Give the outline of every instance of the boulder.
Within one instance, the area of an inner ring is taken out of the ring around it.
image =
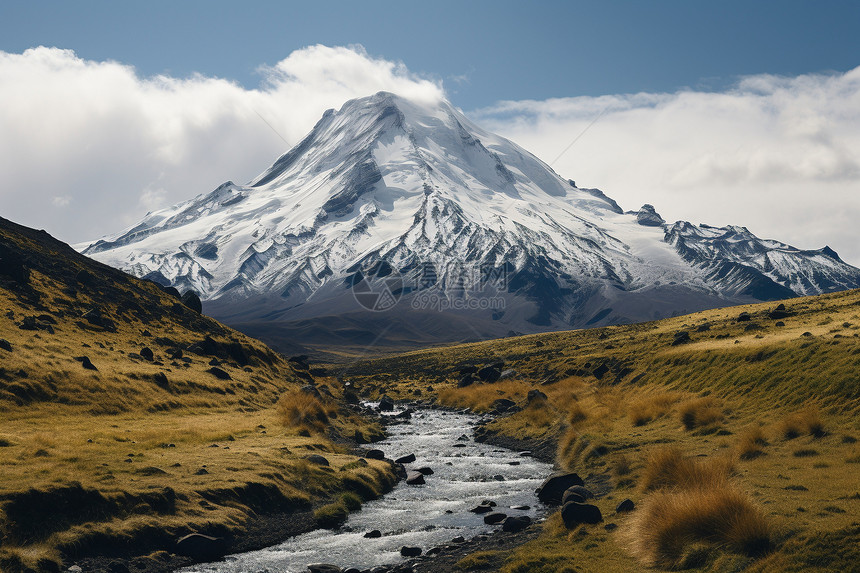
[[[408,471],[407,474],[406,483],[409,485],[421,485],[425,484],[424,475],[419,472],[415,471]]]
[[[414,557],[419,557],[422,553],[422,549],[418,547],[403,546],[400,550],[401,556],[409,558]]]
[[[609,367],[604,363],[599,366],[592,371],[592,373],[599,381],[603,376],[609,372]]]
[[[546,478],[536,490],[537,497],[543,503],[551,505],[560,505],[565,491],[571,487],[578,485],[580,486],[584,485],[583,480],[575,473],[561,472],[557,472]]]
[[[492,511],[492,506],[483,504],[479,504],[479,505],[469,510],[471,512],[478,514],[483,514],[488,513]]]
[[[602,521],[602,515],[598,507],[593,505],[574,502],[569,502],[562,507],[561,515],[566,527],[571,528],[583,523],[588,524],[595,524]]]
[[[369,531],[364,534],[364,538],[368,538],[370,539],[377,538],[381,538],[382,537],[382,533],[379,529],[375,529],[370,531]]]
[[[458,382],[457,386],[460,388],[466,387],[471,385],[478,380],[471,374],[467,374],[462,376]]]
[[[501,371],[493,365],[487,366],[478,370],[477,375],[482,381],[487,383],[491,383],[495,382],[499,380],[501,376]]]
[[[736,319],[737,322],[747,322],[751,320],[751,315],[747,312],[741,312]]]
[[[93,370],[98,370],[95,365],[91,362],[90,358],[86,356],[80,356],[74,358],[81,363],[82,367],[86,369]]]
[[[430,467],[426,466],[422,467],[421,467],[416,470],[417,471],[423,475],[433,475],[434,471]]]
[[[583,503],[587,500],[583,496],[573,491],[572,492],[572,488],[570,488],[564,492],[561,502],[561,506],[571,501],[576,502]]]
[[[12,351],[12,347],[11,343],[7,340],[2,338],[0,338],[0,349],[10,352]]]
[[[413,452],[404,456],[395,459],[395,463],[400,464],[406,464],[411,463],[416,461],[416,458]]]
[[[152,350],[148,347],[144,347],[140,350],[139,354],[142,358],[148,361],[153,361],[154,359],[154,354]]]
[[[476,366],[472,365],[468,365],[468,366],[461,367],[459,370],[459,375],[462,376],[468,375],[470,374],[474,374],[478,372],[478,368]]]
[[[227,380],[231,379],[230,374],[220,368],[216,367],[211,367],[206,371],[221,380]]]
[[[518,532],[528,527],[531,523],[531,518],[528,516],[518,516],[514,517],[507,517],[502,523],[502,531],[509,532]]]
[[[508,516],[504,513],[500,512],[492,512],[485,514],[483,519],[485,524],[495,524],[500,523],[505,520]]]
[[[319,563],[307,565],[309,573],[343,573],[343,570],[338,566],[331,564]]]
[[[384,394],[380,399],[379,403],[379,407],[380,411],[394,411],[394,402],[391,398]]]
[[[537,389],[533,389],[528,392],[527,397],[527,403],[530,404],[534,403],[536,401],[547,401],[547,395],[541,391]]]
[[[329,461],[325,457],[318,454],[312,454],[305,457],[305,459],[311,463],[318,465],[324,466],[328,466],[330,465]]]
[[[217,560],[227,554],[228,547],[226,543],[223,539],[198,533],[193,533],[177,539],[176,546],[176,553],[180,555],[186,556],[201,562]]]
[[[567,489],[565,493],[575,494],[579,495],[585,499],[593,499],[595,496],[593,492],[587,488],[580,485],[575,485]]]
[[[629,499],[625,499],[616,506],[616,513],[624,513],[632,511],[635,509],[635,505],[633,501]]]
[[[508,412],[516,408],[516,403],[509,399],[501,398],[496,400],[491,404],[490,409],[491,413],[499,414]]]
[[[385,456],[383,451],[378,449],[371,449],[366,453],[365,457],[369,459],[379,460],[383,460]]]
[[[180,299],[181,303],[190,309],[198,313],[202,313],[202,303],[199,297],[192,289],[183,294]]]
[[[671,345],[675,346],[688,343],[692,340],[688,331],[680,331],[675,334]]]

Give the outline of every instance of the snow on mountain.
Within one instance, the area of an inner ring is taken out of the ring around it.
[[[224,184],[208,194],[151,214],[130,230],[77,247],[87,255],[140,276],[201,293],[209,312],[232,323],[263,324],[363,312],[354,290],[397,275],[389,317],[408,319],[409,310],[428,311],[427,301],[435,303],[438,317],[467,316],[477,338],[512,331],[530,331],[648,319],[722,305],[860,287],[860,271],[841,261],[832,250],[803,251],[775,241],[758,239],[743,227],[718,228],[681,222],[667,225],[651,205],[629,214],[597,189],[580,189],[516,144],[479,128],[447,102],[419,103],[385,92],[348,102],[338,111],[328,110],[307,137],[248,185]]]

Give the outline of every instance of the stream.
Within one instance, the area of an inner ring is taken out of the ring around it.
[[[534,519],[543,515],[544,506],[538,502],[534,490],[552,470],[550,465],[513,451],[475,442],[472,437],[478,416],[430,409],[416,411],[408,422],[388,427],[389,438],[372,446],[381,449],[391,460],[414,452],[417,461],[406,465],[407,470],[428,466],[435,472],[425,477],[426,485],[411,486],[402,481],[382,498],[365,503],[360,511],[351,513],[345,524],[336,530],[319,529],[293,537],[280,544],[260,550],[227,556],[222,562],[196,565],[182,569],[182,573],[305,573],[309,563],[325,563],[362,569],[406,561],[399,553],[402,546],[420,547],[423,551],[449,542],[459,535],[467,539],[501,529],[499,525],[485,525],[482,516],[468,511],[484,500],[496,501],[496,510],[511,516],[527,515]],[[364,538],[364,533],[375,529],[382,531],[382,537],[372,539]],[[516,506],[529,506],[528,510],[510,509]]]

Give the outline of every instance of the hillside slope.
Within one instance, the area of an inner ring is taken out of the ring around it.
[[[409,353],[352,364],[344,374],[358,390],[372,396],[380,392],[488,413],[495,419],[480,430],[482,438],[498,444],[552,453],[559,468],[577,472],[598,497],[593,501],[604,517],[600,524],[566,527],[558,512],[544,524],[541,538],[518,549],[471,556],[462,560],[463,568],[487,562],[496,563],[504,572],[627,571],[680,569],[699,571],[848,571],[859,561],[860,533],[856,517],[860,510],[857,471],[860,455],[860,291],[855,291],[707,311],[649,323],[519,337]],[[498,382],[482,382],[475,369],[494,367]],[[637,508],[628,515],[614,508],[628,497]],[[714,513],[717,502],[724,503],[721,515]]]
[[[299,359],[288,361],[260,343],[197,312],[158,286],[88,259],[49,235],[0,219],[0,552],[0,571],[56,571],[75,562],[86,562],[86,571],[114,570],[110,560],[116,558],[140,571],[166,571],[199,558],[212,558],[178,546],[177,539],[192,532],[219,538],[213,555],[277,542],[290,532],[315,525],[314,508],[360,486],[367,497],[381,493],[396,480],[392,466],[380,460],[344,468],[359,458],[340,446],[344,436],[365,441],[382,436],[380,425],[361,419],[342,406],[338,382]],[[330,465],[320,466],[305,459],[311,454],[325,455]]]

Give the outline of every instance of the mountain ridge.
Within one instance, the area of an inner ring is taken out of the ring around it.
[[[478,337],[498,336],[498,331],[528,332],[639,321],[719,306],[860,287],[860,271],[840,260],[832,250],[804,251],[776,241],[760,239],[742,227],[697,226],[687,222],[665,223],[652,205],[627,214],[599,189],[581,189],[514,143],[481,129],[447,102],[414,102],[386,92],[346,102],[339,111],[328,110],[303,140],[245,186],[227,182],[210,193],[152,214],[127,231],[77,247],[85,254],[140,276],[200,293],[209,313],[233,323],[285,322],[363,311],[351,292],[356,285],[368,286],[380,268],[389,268],[403,276],[398,303],[388,316],[402,315],[408,321],[408,309],[428,293],[448,305],[457,300],[462,308],[439,313],[441,322],[452,313],[500,322],[504,328],[475,329]],[[502,309],[465,309],[477,299],[503,300]]]

